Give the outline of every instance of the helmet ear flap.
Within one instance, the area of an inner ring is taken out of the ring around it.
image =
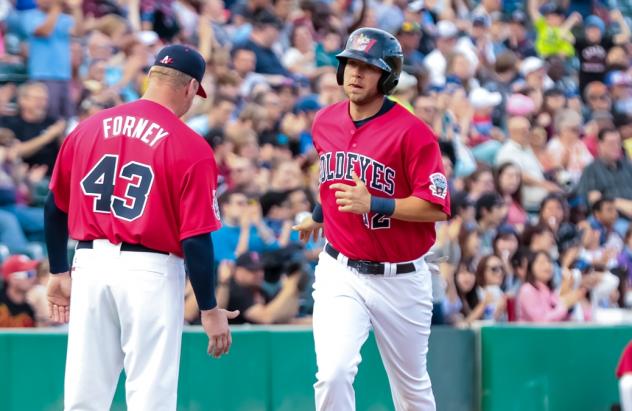
[[[383,72],[378,84],[378,89],[382,94],[387,95],[391,93],[398,83],[398,77],[393,73]]]
[[[346,65],[347,59],[345,58],[340,58],[336,74],[336,77],[338,85],[343,85],[344,81],[344,70]]]

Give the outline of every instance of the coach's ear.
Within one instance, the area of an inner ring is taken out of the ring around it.
[[[200,87],[200,83],[195,79],[192,78],[189,83],[187,89],[187,96],[193,95],[194,96],[196,95],[199,87]]]

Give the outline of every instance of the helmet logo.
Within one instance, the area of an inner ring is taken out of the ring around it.
[[[365,52],[369,52],[371,48],[376,44],[376,40],[370,38],[363,33],[360,33],[351,40],[350,48],[354,50]]]

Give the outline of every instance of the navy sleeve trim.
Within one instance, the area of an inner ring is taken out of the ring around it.
[[[182,244],[185,261],[187,268],[190,281],[200,310],[207,310],[215,308],[217,304],[215,294],[215,281],[213,267],[213,246],[210,233],[206,233],[183,239]]]
[[[51,274],[57,274],[64,273],[69,271],[68,255],[67,251],[68,243],[68,214],[59,209],[55,203],[54,195],[51,191],[47,198],[44,209],[44,221],[45,241],[47,246],[50,269]]]

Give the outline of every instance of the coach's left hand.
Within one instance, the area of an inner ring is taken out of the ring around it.
[[[336,202],[338,206],[338,210],[342,212],[349,212],[357,214],[362,214],[370,212],[371,196],[364,182],[352,171],[351,175],[356,185],[351,185],[339,183],[331,184],[330,189],[335,190]]]

